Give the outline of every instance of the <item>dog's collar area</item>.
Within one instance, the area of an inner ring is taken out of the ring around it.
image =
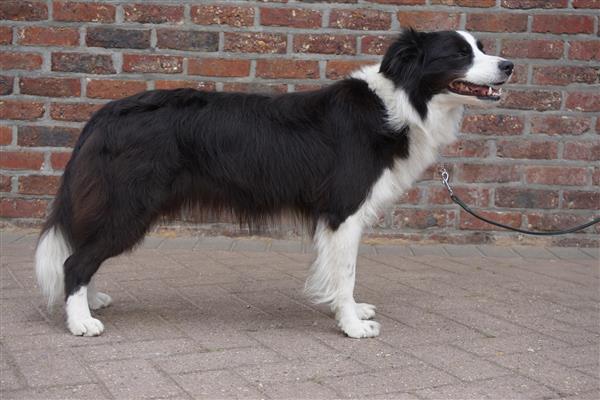
[[[455,80],[449,84],[448,89],[450,91],[457,94],[467,96],[473,96],[481,99],[490,100],[499,100],[502,93],[501,88],[495,88],[491,86],[485,85],[480,85],[464,81],[459,80]]]

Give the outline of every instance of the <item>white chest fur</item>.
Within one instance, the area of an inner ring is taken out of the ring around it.
[[[451,143],[455,140],[464,107],[440,96],[434,96],[428,104],[428,113],[424,122],[412,106],[406,94],[400,89],[396,89],[391,81],[382,76],[379,72],[379,65],[366,67],[355,73],[352,77],[365,80],[369,86],[382,100],[387,110],[390,124],[398,128],[409,125],[409,154],[407,158],[396,160],[392,168],[385,170],[373,187],[369,196],[361,208],[361,216],[368,224],[372,223],[380,209],[388,205],[406,191],[437,158],[440,146]]]

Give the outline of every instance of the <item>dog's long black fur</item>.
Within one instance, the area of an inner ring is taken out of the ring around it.
[[[406,156],[408,149],[407,129],[393,130],[387,125],[385,107],[363,80],[347,79],[321,90],[272,96],[234,93],[211,93],[188,89],[150,91],[109,103],[93,116],[82,132],[65,172],[54,210],[46,227],[59,226],[75,251],[65,262],[66,296],[90,280],[102,261],[134,246],[160,216],[173,214],[184,207],[197,207],[219,211],[231,211],[245,223],[255,224],[288,209],[313,224],[323,217],[334,230],[350,215],[356,211],[383,170],[391,165],[394,158]]]

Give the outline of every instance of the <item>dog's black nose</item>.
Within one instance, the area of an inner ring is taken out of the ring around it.
[[[499,69],[504,72],[507,76],[510,76],[512,73],[514,66],[514,65],[511,61],[507,61],[505,60],[500,62],[499,63]]]

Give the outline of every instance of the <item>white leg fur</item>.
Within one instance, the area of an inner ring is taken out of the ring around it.
[[[95,336],[99,335],[103,332],[104,328],[103,324],[99,320],[92,318],[88,304],[88,292],[86,286],[82,286],[67,298],[66,306],[67,322],[67,326],[73,335],[82,336]]]
[[[338,325],[346,335],[353,338],[374,337],[379,335],[380,326],[377,322],[365,320],[374,316],[374,306],[362,302],[359,306],[355,301],[353,295],[355,280],[356,259],[363,226],[362,220],[358,215],[353,215],[340,225],[336,231],[331,231],[323,220],[318,223],[315,239],[318,255],[311,269],[311,275],[306,283],[306,293],[319,303],[329,303],[335,314]]]
[[[64,262],[70,256],[71,252],[70,248],[61,232],[58,228],[54,227],[46,231],[41,237],[37,246],[35,256],[35,265],[37,280],[42,292],[48,300],[48,305],[50,306],[58,302],[64,295]]]
[[[87,297],[90,310],[95,310],[107,307],[112,303],[112,298],[107,294],[97,291],[94,284],[93,280],[88,283],[87,289]]]

